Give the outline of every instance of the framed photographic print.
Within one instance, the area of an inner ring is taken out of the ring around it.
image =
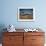
[[[35,9],[30,7],[19,7],[18,10],[18,21],[34,21],[35,19]]]

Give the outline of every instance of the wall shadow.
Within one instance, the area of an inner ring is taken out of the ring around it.
[[[3,29],[7,27],[3,24],[0,24],[0,43],[2,43],[3,33],[3,32],[7,31]]]

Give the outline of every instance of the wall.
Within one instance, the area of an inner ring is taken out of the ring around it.
[[[2,23],[3,27],[5,25],[6,26],[10,24],[12,24],[17,28],[27,28],[31,27],[35,28],[36,26],[36,28],[40,26],[40,27],[45,28],[46,28],[46,20],[45,22],[46,18],[46,7],[45,3],[46,5],[46,0],[2,0],[0,1],[1,3],[1,9],[0,22],[0,26]],[[34,7],[35,9],[35,21],[31,22],[18,22],[17,19],[17,8],[19,7]]]

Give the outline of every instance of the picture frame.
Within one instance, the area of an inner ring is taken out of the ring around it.
[[[17,15],[18,13],[17,19],[18,17],[18,21],[35,21],[35,8],[31,7],[20,7],[18,8],[18,12]]]

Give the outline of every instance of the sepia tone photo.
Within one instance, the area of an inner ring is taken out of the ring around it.
[[[33,9],[20,9],[20,19],[33,19]]]

